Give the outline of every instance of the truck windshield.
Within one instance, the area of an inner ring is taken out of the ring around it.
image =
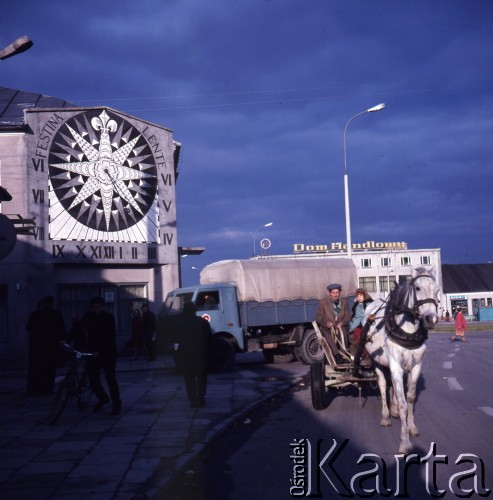
[[[193,292],[186,292],[186,293],[174,295],[168,295],[164,304],[164,314],[170,315],[181,314],[183,310],[183,307],[186,302],[192,302]]]

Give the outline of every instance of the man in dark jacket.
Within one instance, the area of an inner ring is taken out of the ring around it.
[[[346,298],[341,297],[341,285],[337,283],[327,285],[328,296],[320,299],[316,315],[316,320],[320,327],[321,331],[328,343],[337,364],[349,364],[348,360],[342,356],[339,349],[331,335],[330,330],[333,327],[341,330],[345,338],[346,344],[348,346],[348,340],[347,325],[351,319],[351,315]]]
[[[26,327],[30,335],[29,340],[29,361],[27,385],[27,391],[29,395],[50,395],[53,389],[57,365],[62,358],[62,353],[59,347],[59,342],[65,338],[65,328],[63,319],[61,313],[54,309],[54,298],[51,296],[46,296],[39,302],[39,308],[29,316]]]
[[[142,307],[142,326],[143,334],[145,338],[146,346],[149,352],[149,361],[155,361],[156,357],[155,341],[156,331],[156,317],[154,313],[150,310],[148,305],[144,304]]]
[[[91,388],[99,401],[94,408],[95,412],[100,411],[104,405],[108,403],[111,396],[112,406],[112,410],[111,415],[115,416],[120,414],[121,410],[121,404],[119,387],[116,378],[116,360],[117,356],[116,343],[116,331],[115,320],[113,315],[103,309],[104,301],[102,297],[95,297],[90,300],[91,310],[84,315],[79,326],[86,334],[88,351],[95,353],[95,356],[88,358],[88,371]],[[100,379],[101,371],[104,372],[110,395],[110,398],[103,388]]]
[[[182,316],[177,323],[177,330],[175,339],[179,345],[176,358],[178,369],[184,376],[187,393],[191,406],[196,408],[204,406],[207,382],[207,364],[208,354],[212,340],[212,334],[209,322],[201,317],[195,315],[195,306],[191,303],[185,303]]]

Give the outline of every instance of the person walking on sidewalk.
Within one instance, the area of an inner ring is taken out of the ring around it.
[[[53,389],[58,362],[62,360],[62,354],[59,348],[59,342],[65,338],[65,328],[63,318],[60,312],[54,309],[54,297],[50,296],[45,296],[40,302],[37,310],[30,314],[26,327],[30,335],[29,340],[27,391],[28,395],[47,395],[51,394]]]
[[[88,371],[91,388],[98,400],[94,408],[94,412],[98,412],[109,402],[111,396],[112,408],[111,415],[115,416],[120,414],[121,410],[121,404],[119,387],[116,377],[116,361],[117,357],[116,340],[116,329],[114,316],[103,309],[104,303],[104,299],[100,297],[95,297],[90,300],[91,310],[86,313],[81,320],[79,327],[84,330],[86,334],[88,351],[95,353],[95,356],[88,358]],[[109,391],[110,398],[103,388],[100,380],[101,372],[103,370]]]
[[[146,340],[146,344],[149,355],[149,361],[156,361],[156,348],[155,344],[156,338],[156,317],[154,313],[150,310],[148,304],[142,304],[142,327],[144,336]]]
[[[131,331],[131,341],[133,349],[133,361],[138,359],[139,350],[143,350],[147,358],[149,357],[149,352],[148,352],[146,339],[143,330],[143,319],[141,315],[140,309],[134,309],[132,314]]]
[[[175,333],[175,342],[178,343],[178,349],[176,355],[177,368],[183,374],[188,398],[192,407],[197,408],[204,406],[207,383],[207,364],[208,356],[212,341],[212,332],[209,322],[201,317],[195,315],[196,309],[192,302],[184,303],[183,313],[177,324],[177,330]]]
[[[467,329],[467,324],[464,316],[460,307],[456,310],[455,321],[455,334],[450,339],[452,342],[455,341],[455,338],[458,337],[464,342],[466,342],[465,337],[465,333]]]

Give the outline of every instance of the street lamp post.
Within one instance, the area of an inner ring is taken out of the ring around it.
[[[347,122],[344,131],[344,188],[345,210],[346,231],[346,235],[347,253],[348,258],[352,258],[352,248],[351,233],[350,220],[349,199],[348,176],[347,166],[346,143],[346,135],[347,129],[349,125],[354,119],[367,113],[376,112],[381,110],[385,108],[385,104],[382,103],[375,106],[357,114],[351,117]]]
[[[253,236],[253,257],[257,256],[256,255],[256,235],[257,231],[265,227],[269,227],[273,225],[273,222],[269,222],[259,227],[254,231]]]

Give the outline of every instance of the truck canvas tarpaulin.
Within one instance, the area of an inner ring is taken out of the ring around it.
[[[201,284],[226,283],[236,285],[239,302],[255,301],[260,302],[271,302],[290,301],[300,299],[305,300],[320,299],[327,295],[327,285],[331,283],[338,283],[342,285],[342,296],[352,296],[357,286],[357,280],[353,260],[345,258],[310,259],[294,258],[281,259],[224,260],[206,266],[201,272],[200,279]]]

